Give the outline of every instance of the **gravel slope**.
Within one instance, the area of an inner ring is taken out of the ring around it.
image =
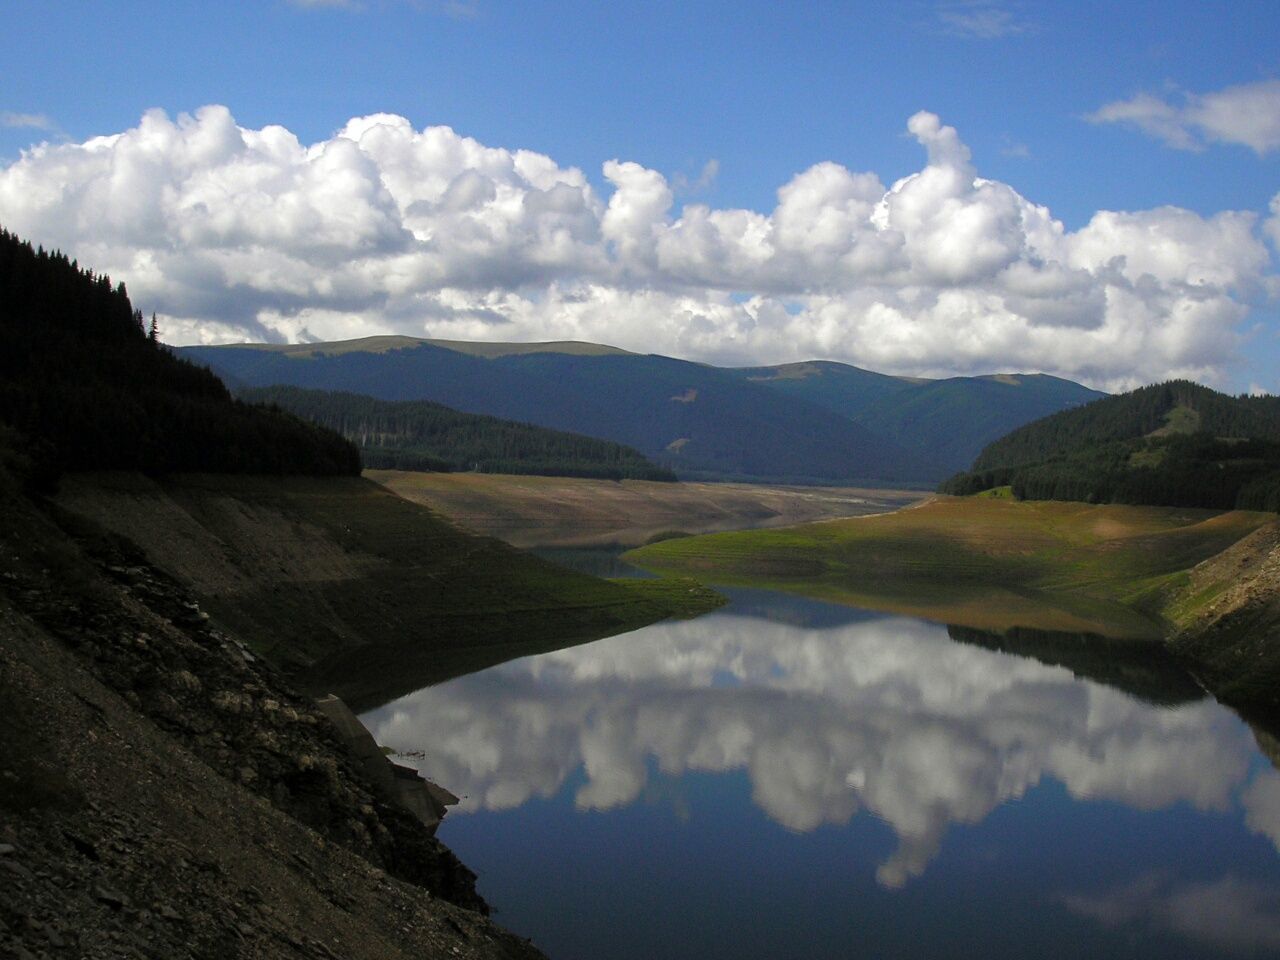
[[[323,717],[233,637],[216,630],[177,581],[151,566],[127,543],[54,508],[36,509],[0,479],[0,713],[6,726],[0,740],[0,956],[101,958],[406,957],[537,958],[539,951],[491,923],[470,871],[408,814],[387,802],[361,774]]]

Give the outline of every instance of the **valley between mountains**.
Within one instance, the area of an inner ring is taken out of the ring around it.
[[[985,445],[1024,423],[1104,396],[1079,384],[1045,375],[999,375],[931,380],[891,377],[839,363],[817,362],[753,368],[720,368],[662,356],[633,354],[603,345],[582,343],[480,344],[376,336],[358,341],[283,346],[259,344],[181,348],[179,355],[208,366],[237,391],[279,385],[364,395],[385,401],[431,401],[473,414],[484,414],[626,444],[685,479],[849,485],[932,485],[969,465]]]

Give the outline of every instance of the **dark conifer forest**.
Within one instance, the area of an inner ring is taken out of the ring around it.
[[[131,303],[124,286],[82,267],[61,253],[36,249],[9,232],[0,229],[0,422],[3,426],[2,448],[25,459],[32,476],[49,483],[63,470],[135,470],[154,475],[175,472],[357,474],[361,466],[356,448],[337,434],[280,411],[256,407],[233,399],[222,382],[207,369],[177,357],[151,335],[152,327]]]
[[[671,470],[654,465],[633,448],[613,442],[484,415],[464,413],[430,401],[384,401],[359,394],[277,386],[242,391],[241,398],[255,403],[272,404],[336,431],[358,445],[365,466],[374,468],[546,475],[611,479],[676,480]]]
[[[1170,381],[1108,398],[1032,422],[984,448],[970,471],[956,475],[940,486],[942,493],[966,495],[1008,485],[1016,498],[1280,511],[1280,397],[1232,397],[1188,381]]]

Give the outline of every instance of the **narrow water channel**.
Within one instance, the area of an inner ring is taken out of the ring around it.
[[[1280,955],[1280,778],[1249,726],[1174,673],[1101,683],[1059,666],[953,638],[945,626],[757,591],[727,591],[732,603],[716,613],[509,663],[404,697],[362,717],[379,742],[406,753],[423,773],[464,797],[439,834],[474,870],[499,922],[531,938],[555,960],[650,958],[1193,958]]]

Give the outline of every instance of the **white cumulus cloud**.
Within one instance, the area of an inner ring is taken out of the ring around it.
[[[1088,116],[1091,121],[1101,123],[1113,122],[1129,124],[1175,148],[1199,150],[1212,141],[1244,145],[1261,155],[1280,148],[1280,80],[1273,79],[1229,87],[1205,94],[1188,93],[1175,102],[1146,93],[1106,104]]]
[[[416,128],[404,117],[382,114],[353,118],[329,139],[306,145],[285,127],[241,128],[226,107],[210,106],[173,118],[156,109],[119,134],[32,147],[0,171],[0,225],[122,279],[144,312],[160,311],[172,342],[333,339],[392,332],[460,339],[585,339],[714,362],[781,362],[818,356],[913,375],[1038,369],[1113,388],[1176,375],[1218,380],[1234,359],[1250,308],[1280,289],[1263,236],[1276,237],[1276,206],[1269,221],[1248,210],[1204,216],[1178,208],[1100,212],[1076,232],[1004,183],[981,177],[958,132],[927,111],[909,118],[908,129],[927,155],[922,168],[887,187],[877,175],[823,161],[779,186],[775,208],[765,212],[678,201],[688,183],[619,157],[602,163],[603,192],[580,170],[533,151],[491,147],[443,126]]]

